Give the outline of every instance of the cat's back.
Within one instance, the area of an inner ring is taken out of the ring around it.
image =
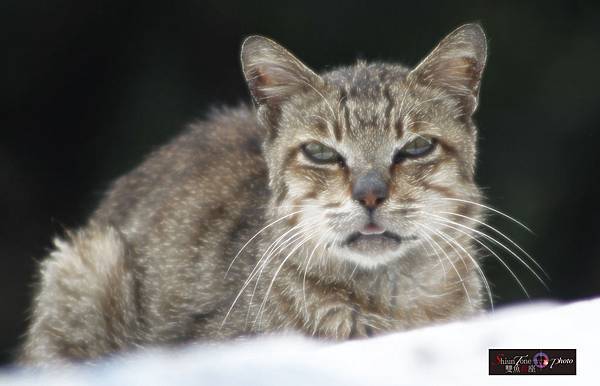
[[[192,123],[179,135],[170,142],[150,154],[137,168],[116,180],[91,219],[98,222],[107,222],[133,234],[139,227],[167,225],[178,218],[183,221],[193,212],[213,211],[212,217],[217,218],[226,211],[244,205],[244,196],[249,194],[266,197],[266,168],[261,150],[262,133],[252,110],[244,105],[236,108],[223,108],[212,112],[207,119]]]
[[[252,111],[246,107],[215,111],[205,120],[194,123],[172,141],[149,155],[137,168],[115,181],[86,226],[55,241],[55,249],[40,267],[41,277],[34,303],[33,322],[25,340],[20,358],[25,364],[98,357],[117,350],[129,349],[135,344],[181,341],[194,338],[214,336],[222,317],[220,312],[235,294],[236,284],[246,274],[247,264],[235,264],[226,280],[223,275],[240,246],[260,228],[269,194],[266,169],[261,150],[261,133]]]
[[[179,340],[183,335],[200,336],[206,329],[205,323],[221,321],[215,310],[230,302],[238,283],[246,274],[247,264],[236,264],[223,279],[231,261],[243,244],[262,227],[269,196],[267,172],[261,149],[261,131],[252,110],[245,106],[232,109],[222,109],[211,114],[208,119],[191,124],[182,134],[150,155],[141,165],[115,182],[91,220],[96,223],[108,224],[122,235],[129,258],[125,258],[138,276],[139,310],[147,324],[148,339]],[[195,315],[202,315],[200,324]]]

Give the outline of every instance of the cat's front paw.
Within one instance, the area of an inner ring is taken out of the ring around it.
[[[347,305],[332,305],[334,306],[324,307],[314,314],[314,327],[312,333],[314,335],[329,339],[342,340],[349,339],[355,333],[356,317],[356,311]]]

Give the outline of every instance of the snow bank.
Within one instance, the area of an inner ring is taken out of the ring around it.
[[[36,373],[30,370],[6,369],[0,373],[0,385],[31,385],[61,386],[76,385],[266,385],[280,386],[295,385],[327,386],[346,385],[485,385],[489,384],[518,385],[600,385],[600,366],[596,361],[600,340],[600,298],[564,305],[537,303],[509,307],[473,320],[431,327],[369,339],[338,344],[328,344],[295,336],[264,337],[247,341],[218,345],[195,345],[179,350],[149,350],[92,366],[80,366],[67,369],[57,369]],[[577,348],[577,376],[488,376],[488,348],[564,349]]]

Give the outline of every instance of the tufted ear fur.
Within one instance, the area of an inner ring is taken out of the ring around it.
[[[477,108],[480,84],[483,70],[486,62],[487,50],[486,37],[480,25],[476,24],[465,24],[447,35],[420,64],[413,69],[409,75],[409,79],[416,81],[423,85],[429,86],[447,91],[450,95],[459,98],[464,115],[470,116]]]
[[[283,47],[270,39],[260,36],[249,36],[243,43],[241,50],[242,69],[251,94],[255,103],[258,107],[261,115],[272,118],[277,115],[282,103],[298,92],[308,88],[319,88],[323,82],[319,76]]]

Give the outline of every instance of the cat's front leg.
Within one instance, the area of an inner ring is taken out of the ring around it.
[[[311,335],[330,339],[341,340],[345,340],[353,337],[356,333],[357,313],[354,308],[347,304],[335,302],[336,303],[325,304],[318,306],[309,316],[309,326]]]
[[[307,335],[336,340],[345,340],[354,338],[370,336],[370,330],[364,322],[361,308],[358,303],[354,300],[351,292],[344,288],[325,287],[314,282],[306,281],[307,285],[297,292],[303,294],[297,298],[289,299],[296,309],[295,313],[302,316],[302,329]],[[295,293],[293,290],[287,293]]]
[[[338,340],[369,337],[387,332],[405,329],[398,321],[391,318],[386,315],[364,310],[356,304],[350,303],[330,303],[328,304],[323,304],[311,315],[312,321],[312,335]]]

